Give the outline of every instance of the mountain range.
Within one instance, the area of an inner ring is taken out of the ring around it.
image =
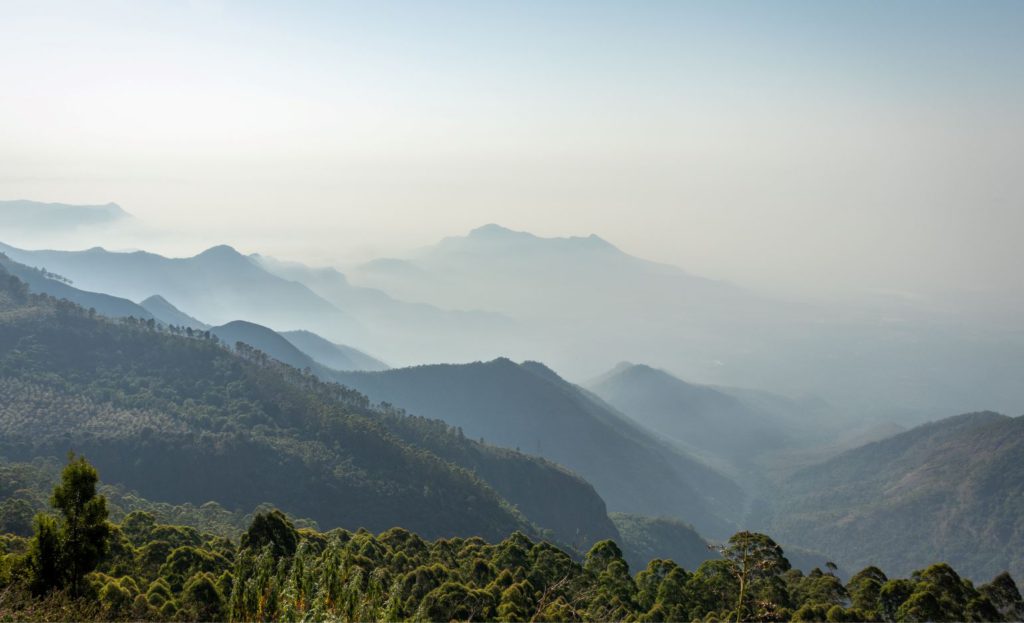
[[[325,525],[382,529],[399,523],[429,536],[480,535],[497,540],[515,529],[580,549],[604,537],[624,542],[631,563],[662,555],[697,560],[705,537],[719,540],[739,528],[763,529],[790,546],[826,552],[845,570],[876,563],[900,575],[942,558],[978,579],[1005,569],[1022,574],[1024,420],[982,411],[904,429],[939,409],[952,414],[962,405],[1019,405],[1024,392],[1022,337],[907,310],[894,314],[788,302],[630,256],[599,237],[549,239],[490,225],[421,250],[408,258],[376,260],[343,273],[217,246],[190,258],[170,258],[146,252],[28,251],[0,244],[0,455],[17,460],[62,455],[70,448],[88,452],[111,480],[155,500],[199,504],[214,499],[237,511],[268,502]],[[564,379],[590,377],[625,357],[647,364],[623,364],[581,386]]]
[[[30,266],[47,268],[72,280],[79,288],[134,300],[143,300],[159,294],[184,313],[214,325],[242,319],[280,329],[329,329],[334,336],[356,337],[360,332],[357,323],[348,315],[300,284],[271,275],[228,246],[213,247],[191,258],[168,258],[143,251],[123,253],[94,248],[84,251],[26,251],[0,244],[0,250],[16,261]]]
[[[327,526],[363,526],[377,531],[400,523],[434,535],[479,535],[498,540],[517,528],[534,534],[548,531],[563,542],[587,545],[598,539],[618,536],[592,486],[554,464],[470,440],[442,422],[409,417],[389,409],[372,409],[364,396],[336,385],[327,385],[250,347],[234,352],[202,334],[186,338],[139,320],[114,321],[93,315],[72,303],[31,293],[25,283],[3,271],[0,289],[0,454],[13,459],[64,455],[70,448],[90,456],[109,482],[120,483],[150,498],[174,503],[216,500],[231,508],[250,508],[266,501]]]
[[[648,515],[674,517],[692,523],[701,533],[718,538],[731,532],[744,513],[745,496],[735,482],[640,426],[592,394],[568,382],[547,367],[535,362],[515,363],[503,357],[489,362],[457,365],[430,365],[376,372],[355,372],[336,375],[340,382],[367,395],[372,400],[398,405],[416,415],[440,419],[464,432],[469,437],[536,455],[564,465],[593,484],[612,510]]]
[[[545,238],[491,224],[416,251],[405,257],[374,260],[348,269],[347,276],[355,284],[382,289],[397,297],[440,305],[501,312],[516,321],[523,336],[502,353],[515,359],[540,359],[572,378],[592,378],[622,360],[640,361],[706,385],[752,388],[791,395],[815,394],[856,414],[898,417],[909,424],[981,405],[1010,410],[1024,403],[1024,377],[1010,372],[1024,367],[1024,335],[981,325],[964,325],[960,318],[906,305],[806,302],[690,274],[678,268],[637,258],[599,237]]]
[[[993,326],[964,326],[953,316],[905,305],[887,307],[809,303],[763,293],[631,256],[600,237],[544,238],[491,224],[420,250],[403,259],[385,258],[352,267],[344,274],[334,268],[315,268],[258,254],[245,256],[224,244],[187,258],[168,258],[146,252],[118,253],[96,248],[85,251],[31,251],[0,246],[15,261],[68,276],[79,288],[139,301],[158,294],[188,315],[215,326],[242,319],[280,331],[306,330],[375,355],[395,366],[442,362],[467,362],[505,356],[518,360],[541,360],[573,379],[591,378],[622,360],[640,361],[704,385],[748,388],[791,395],[815,394],[859,417],[878,416],[913,424],[947,413],[987,407],[1013,411],[1024,401],[1024,379],[1010,371],[1024,367],[1024,336]]]

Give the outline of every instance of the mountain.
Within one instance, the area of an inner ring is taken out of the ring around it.
[[[441,361],[463,361],[500,354],[504,345],[514,342],[517,330],[513,322],[502,313],[445,309],[422,303],[412,303],[397,299],[378,289],[355,286],[350,283],[344,274],[333,268],[313,268],[297,262],[282,261],[265,255],[254,254],[249,257],[270,273],[304,285],[321,297],[354,316],[369,335],[366,341],[373,344],[374,350],[389,359],[408,362]]]
[[[441,419],[470,437],[534,454],[568,467],[594,485],[611,510],[656,516],[661,515],[680,518],[696,525],[704,533],[717,536],[728,533],[743,510],[743,496],[735,483],[649,433],[594,396],[569,383],[543,365],[532,362],[517,364],[505,358],[489,362],[458,365],[430,365],[376,372],[344,373],[337,376],[343,384],[366,394],[373,400],[399,405],[418,415]]]
[[[304,328],[322,333],[345,343],[361,334],[358,325],[351,317],[302,285],[270,274],[231,247],[222,245],[188,258],[169,258],[145,252],[120,253],[95,248],[84,251],[30,251],[0,246],[12,259],[31,266],[44,267],[71,279],[80,287],[134,300],[142,300],[156,294],[174,302],[177,308],[208,323],[219,324],[241,319],[280,329]]]
[[[979,404],[1015,411],[1024,405],[1024,376],[1013,373],[1024,366],[1024,334],[972,322],[927,305],[802,301],[688,273],[680,268],[641,259],[596,236],[548,238],[488,225],[399,257],[375,260],[345,271],[352,284],[381,289],[398,298],[445,307],[501,312],[516,322],[519,333],[501,353],[514,359],[539,358],[572,378],[592,378],[623,360],[642,361],[705,385],[746,387],[791,395],[815,394],[862,415],[893,415],[914,424],[942,413],[976,409]]]
[[[309,331],[289,331],[286,337],[260,325],[243,321],[234,321],[220,327],[212,328],[213,333],[229,345],[242,341],[267,353],[278,360],[300,369],[309,367],[324,380],[331,380],[335,363],[339,370],[379,370],[388,368],[385,364],[354,348],[332,343]],[[27,283],[32,291],[67,300],[110,317],[133,317],[145,319],[153,318],[165,324],[201,330],[212,329],[208,325],[182,312],[163,297],[155,294],[138,304],[113,296],[79,290],[62,281],[61,276],[14,262],[0,252],[0,265]],[[309,356],[307,349],[316,353],[316,357]],[[324,363],[321,358],[332,363]]]
[[[945,560],[978,581],[1007,569],[1016,576],[1024,572],[1024,416],[1013,418],[990,412],[964,414],[920,426],[901,434],[848,451],[828,461],[799,471],[775,497],[775,513],[765,526],[782,541],[828,552],[844,567],[854,569],[870,564],[888,565],[896,574],[922,565],[924,561]]]
[[[244,321],[235,321],[210,329],[211,333],[219,338],[226,346],[233,347],[238,342],[242,342],[257,349],[278,360],[300,370],[308,369],[320,379],[328,382],[337,380],[339,370],[324,364],[296,343],[312,345],[314,350],[326,350],[329,355],[335,353],[323,347],[325,343],[338,351],[332,358],[337,361],[348,352],[353,353],[347,360],[348,370],[374,370],[387,369],[379,361],[354,349],[345,346],[335,345],[312,333],[303,331],[299,332],[279,333],[261,325]],[[302,336],[297,340],[292,338],[297,334]],[[362,368],[363,363],[369,367]]]
[[[687,293],[742,292],[727,284],[690,275],[677,268],[632,257],[599,237],[542,238],[526,232],[517,232],[493,224],[474,229],[466,236],[447,237],[436,245],[421,250],[406,260],[387,259],[377,260],[355,267],[349,274],[358,283],[379,287],[401,298],[469,309],[481,308],[510,313],[517,316],[537,312],[533,307],[534,300],[569,302],[572,310],[599,300],[609,303],[617,310],[643,311],[635,298],[621,294],[639,294],[647,284],[634,282],[633,286],[610,297],[601,288],[625,279],[639,279],[665,284],[684,285],[688,292],[667,292],[681,303]],[[535,288],[527,298],[519,286],[523,281]],[[569,309],[555,307],[548,312],[570,314]],[[594,313],[603,314],[610,310],[594,309]]]
[[[326,527],[345,526],[381,530],[403,524],[434,536],[477,535],[496,540],[517,529],[536,534],[545,530],[567,543],[618,536],[592,486],[553,464],[470,441],[442,422],[406,416],[395,410],[371,407],[365,396],[306,375],[250,347],[234,353],[200,333],[190,339],[139,321],[109,322],[69,302],[30,293],[25,283],[5,273],[0,280],[0,455],[13,460],[65,455],[69,449],[88,455],[108,480],[139,492],[144,497],[176,504],[215,500],[229,508],[249,509],[266,501]],[[543,525],[536,517],[550,516],[556,499],[574,503],[553,525]],[[532,517],[523,513],[546,508]]]
[[[210,328],[208,325],[182,312],[160,295],[154,295],[138,303],[148,311],[159,321],[167,325],[171,325],[190,328],[197,330],[205,330]]]
[[[622,513],[611,513],[611,518],[622,537],[623,553],[631,569],[645,569],[650,561],[660,558],[670,559],[686,569],[696,569],[704,562],[718,557],[708,542],[701,537],[692,526],[678,520],[663,518],[654,518]]]
[[[93,309],[98,313],[112,318],[129,317],[148,319],[153,317],[151,312],[129,300],[105,294],[81,290],[72,286],[64,277],[42,269],[32,268],[11,260],[8,256],[0,251],[0,266],[10,274],[15,276],[25,283],[33,293],[45,294],[70,301],[87,309]]]
[[[420,301],[446,307],[480,309],[504,313],[523,325],[527,342],[515,354],[542,358],[560,369],[579,370],[581,361],[606,368],[602,361],[616,353],[620,359],[658,345],[664,352],[666,340],[676,340],[679,326],[700,324],[701,332],[689,334],[680,347],[687,356],[687,370],[696,365],[701,374],[713,369],[716,362],[728,356],[726,335],[719,335],[723,319],[743,319],[759,327],[770,319],[756,296],[730,284],[694,276],[678,268],[633,257],[598,236],[545,238],[491,224],[475,229],[467,235],[449,237],[402,260],[392,259],[376,260],[350,269],[349,276],[355,284],[380,288],[402,299]],[[760,342],[754,332],[747,329],[753,345]]]
[[[309,331],[300,330],[281,332],[282,336],[317,362],[334,370],[347,371],[357,370],[374,371],[387,370],[389,366],[369,355],[351,347],[333,343]]]
[[[277,360],[300,370],[308,368],[323,380],[329,380],[333,372],[320,364],[307,354],[303,352],[283,336],[268,328],[257,324],[245,321],[233,321],[221,326],[211,328],[210,332],[219,338],[221,342],[230,348],[234,348],[238,342],[242,342],[263,352]]]
[[[160,295],[182,313],[215,325],[241,319],[283,331],[306,329],[335,342],[373,351],[392,361],[409,362],[436,361],[462,361],[501,354],[504,345],[515,341],[516,329],[509,319],[495,313],[449,311],[422,304],[404,303],[376,290],[349,286],[343,275],[332,269],[314,269],[257,255],[246,257],[227,245],[216,246],[190,258],[169,258],[141,251],[128,253],[113,252],[98,248],[81,251],[24,250],[0,244],[0,249],[22,264],[50,269],[74,280],[80,287],[134,300]]]
[[[115,203],[109,203],[102,205],[73,205],[58,203],[47,203],[25,200],[0,200],[0,228],[20,230],[57,231],[110,223],[130,218],[130,216]]]
[[[780,420],[769,413],[756,410],[738,398],[716,388],[688,383],[666,372],[644,365],[622,364],[589,384],[588,388],[617,409],[646,427],[688,447],[734,462],[745,462],[758,453],[777,449],[790,443],[790,437]]]

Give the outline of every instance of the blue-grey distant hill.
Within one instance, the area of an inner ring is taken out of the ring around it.
[[[790,445],[796,432],[794,424],[808,409],[792,400],[789,406],[793,411],[788,418],[750,404],[723,389],[688,383],[662,370],[639,364],[622,364],[587,385],[589,389],[622,412],[648,428],[678,442],[733,461],[743,461],[760,453]]]
[[[82,227],[113,223],[130,218],[128,214],[115,203],[100,205],[73,205],[58,203],[47,203],[25,200],[0,200],[0,228],[29,231],[50,232],[75,229]]]
[[[503,353],[518,337],[516,325],[503,313],[478,311],[476,305],[450,307],[400,300],[379,289],[355,286],[339,271],[333,268],[315,268],[296,262],[289,262],[254,253],[251,258],[271,274],[303,284],[320,296],[356,317],[367,332],[374,351],[385,357],[407,362],[470,360]]]
[[[201,330],[205,330],[210,328],[208,325],[185,313],[180,310],[160,295],[153,295],[142,301],[139,304],[150,312],[156,319],[164,324]]]
[[[193,257],[171,258],[147,252],[113,252],[98,247],[82,251],[28,250],[1,246],[12,258],[27,265],[47,268],[73,279],[79,287],[133,300],[145,300],[156,293],[194,318],[215,326],[241,318],[280,331],[308,330],[332,342],[369,350],[390,361],[462,360],[503,353],[503,346],[516,340],[514,324],[500,314],[450,311],[427,305],[402,302],[376,290],[351,286],[342,274],[332,269],[313,269],[299,264],[282,262],[259,256],[245,256],[225,245],[211,248]]]
[[[336,344],[310,331],[300,330],[294,331],[280,332],[283,337],[319,363],[335,370],[344,371],[381,371],[390,368],[387,364],[359,350],[346,345]]]
[[[2,252],[2,245],[0,245],[0,265],[10,273],[26,283],[33,293],[44,294],[73,302],[87,309],[93,309],[98,313],[112,318],[133,317],[149,320],[153,315],[143,307],[129,300],[106,294],[81,290],[63,281],[64,277],[42,269],[29,267],[12,260]]]
[[[372,357],[352,348],[331,343],[311,332],[303,331],[281,334],[261,325],[244,321],[233,321],[224,325],[212,328],[209,330],[228,346],[234,347],[237,342],[242,342],[260,350],[277,360],[301,370],[307,369],[325,381],[337,381],[339,371],[373,371],[387,369],[386,365]],[[343,366],[332,365],[328,361]],[[302,346],[310,346],[308,350]]]
[[[0,248],[15,260],[31,266],[44,267],[72,279],[79,287],[135,300],[143,300],[157,293],[206,323],[221,324],[241,317],[273,328],[292,329],[329,330],[332,338],[345,342],[361,335],[360,327],[352,317],[300,284],[270,274],[248,258],[227,245],[211,248],[193,257],[169,258],[146,252],[112,252],[98,247],[83,251],[61,251],[49,250],[29,251],[8,247]]]
[[[396,297],[445,307],[497,311],[515,320],[522,333],[502,354],[516,359],[537,358],[574,378],[591,378],[623,360],[641,361],[708,385],[747,387],[792,395],[818,394],[830,403],[847,406],[860,413],[898,413],[908,422],[932,414],[978,409],[980,405],[1017,410],[1024,400],[1024,336],[988,326],[968,326],[931,308],[885,300],[872,306],[792,300],[785,296],[695,275],[679,268],[642,259],[597,236],[544,237],[491,224],[396,258],[372,261],[346,271],[353,284],[381,289]]]

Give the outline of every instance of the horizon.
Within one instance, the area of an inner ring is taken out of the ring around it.
[[[403,253],[490,221],[543,236],[598,235],[634,255],[762,290],[846,297],[902,296],[942,300],[971,297],[979,308],[1018,311],[1024,304],[1024,285],[1005,272],[1015,262],[1014,233],[1024,227],[1024,188],[1012,169],[1024,146],[1021,4],[995,2],[973,11],[951,2],[858,7],[797,2],[720,5],[649,3],[641,9],[614,2],[498,5],[400,3],[387,6],[209,2],[136,4],[52,2],[13,5],[0,30],[0,80],[20,87],[0,104],[6,123],[0,131],[0,196],[75,204],[116,202],[152,227],[141,247],[173,253],[222,240],[284,258],[340,266]]]

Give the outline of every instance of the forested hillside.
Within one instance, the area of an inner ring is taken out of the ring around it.
[[[655,516],[673,516],[694,524],[704,535],[721,536],[731,533],[744,509],[743,496],[738,486],[726,477],[655,437],[593,396],[560,378],[556,373],[536,362],[517,364],[505,358],[485,363],[421,366],[374,373],[347,373],[336,376],[342,383],[366,393],[371,399],[397,404],[418,415],[440,419],[463,430],[466,436],[548,458],[575,471],[594,485],[611,510]]]
[[[326,526],[365,527],[376,531],[400,524],[428,536],[477,535],[497,540],[516,530],[553,529],[562,542],[586,544],[616,534],[600,499],[588,484],[552,465],[466,439],[453,428],[391,410],[371,408],[365,396],[286,367],[248,346],[233,354],[207,333],[193,332],[191,337],[160,331],[152,321],[111,322],[70,303],[30,293],[24,283],[5,274],[0,291],[0,454],[16,459],[63,455],[70,449],[90,454],[107,478],[160,501],[204,503],[213,499],[231,508],[251,508],[265,501]],[[546,508],[539,500],[574,499],[578,503],[550,526],[521,513]],[[485,472],[494,480],[493,488],[480,478]]]
[[[709,543],[699,535],[693,527],[678,520],[662,518],[652,518],[622,513],[611,513],[611,517],[622,538],[624,555],[631,568],[645,568],[651,561],[661,558],[668,558],[687,568],[697,568],[702,562],[716,557]]]
[[[851,450],[830,461],[799,471],[776,497],[774,517],[766,526],[777,538],[827,552],[848,569],[874,563],[904,574],[926,561],[947,560],[970,578],[980,580],[1006,569],[1016,574],[1024,573],[1024,417],[1013,418],[989,412],[957,416],[919,427],[893,437]]]

